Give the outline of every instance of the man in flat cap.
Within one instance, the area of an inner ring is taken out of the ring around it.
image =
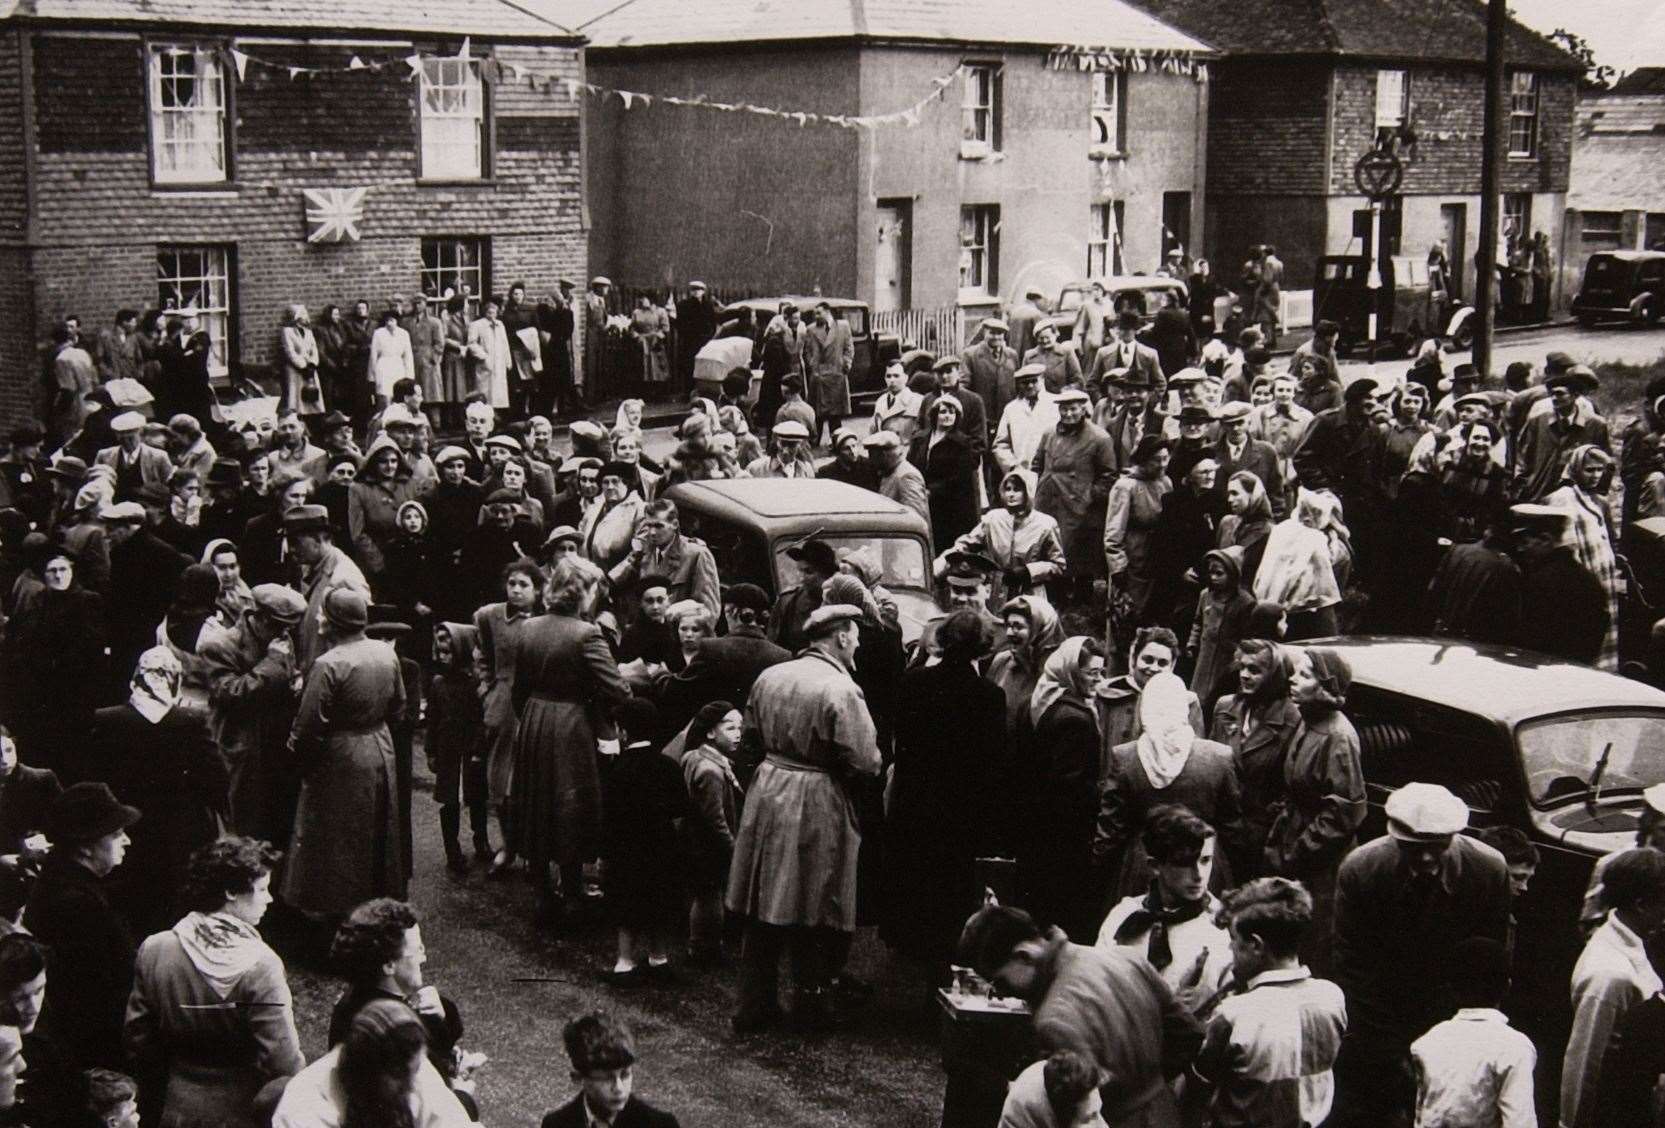
[[[1594,445],[1611,452],[1611,443],[1607,421],[1593,411],[1585,397],[1597,387],[1598,381],[1593,371],[1582,365],[1575,365],[1566,371],[1549,375],[1544,382],[1551,406],[1549,412],[1530,414],[1520,432],[1513,469],[1515,499],[1525,502],[1537,502],[1558,487],[1569,452],[1579,446]]]
[[[161,624],[176,594],[180,576],[193,561],[148,529],[146,509],[138,501],[125,501],[101,509],[109,545],[110,584],[113,597],[106,602],[106,620],[111,659],[110,674],[122,698],[139,655],[156,643],[156,628]]]
[[[1370,377],[1360,377],[1346,387],[1342,406],[1317,413],[1292,455],[1292,463],[1302,485],[1312,490],[1329,489],[1342,501],[1346,521],[1356,547],[1357,569],[1367,588],[1374,574],[1383,568],[1391,554],[1383,549],[1379,532],[1387,499],[1383,468],[1386,455],[1386,439],[1372,417],[1373,400],[1380,386]]]
[[[787,549],[785,554],[798,566],[800,583],[780,593],[769,617],[769,638],[795,654],[807,641],[805,626],[810,615],[821,606],[823,583],[840,571],[836,554],[829,544],[817,539],[809,539]]]
[[[1027,470],[1044,434],[1056,428],[1058,417],[1053,395],[1043,387],[1046,365],[1026,363],[1012,374],[1016,393],[1002,410],[996,430],[992,450],[998,472],[1003,475],[1020,468]]]
[[[721,308],[702,280],[689,281],[687,295],[675,302],[675,326],[677,342],[676,372],[684,387],[692,387],[694,360],[700,348],[716,335],[720,319]]]
[[[1067,342],[1060,342],[1058,329],[1051,324],[1043,323],[1036,326],[1033,335],[1034,345],[1021,355],[1021,366],[1038,364],[1043,366],[1042,382],[1047,393],[1056,394],[1070,383],[1078,383],[1084,378],[1078,351]]]
[[[1508,514],[1513,543],[1512,554],[1521,571],[1521,617],[1514,645],[1581,663],[1594,664],[1600,656],[1610,623],[1607,594],[1598,578],[1584,566],[1566,540],[1572,514],[1566,509],[1534,503],[1513,505]]]
[[[1104,579],[1108,568],[1102,548],[1107,503],[1111,486],[1119,473],[1114,445],[1107,434],[1087,418],[1091,403],[1087,393],[1070,388],[1056,398],[1059,421],[1052,431],[1042,436],[1031,466],[1037,477],[1034,509],[1055,518],[1064,548],[1067,585],[1072,600],[1084,604],[1092,593],[1094,581]]]
[[[1281,460],[1275,446],[1250,436],[1249,423],[1253,408],[1245,401],[1235,401],[1221,406],[1217,413],[1220,435],[1211,452],[1217,465],[1214,493],[1219,514],[1225,512],[1226,487],[1232,475],[1241,471],[1254,472],[1266,489],[1276,518],[1282,520],[1287,510]]]
[[[751,462],[746,468],[748,476],[754,478],[812,479],[817,475],[811,448],[811,433],[809,427],[795,419],[785,417],[791,402],[790,398],[782,406],[770,434],[772,452]],[[785,385],[789,389],[795,378],[788,378]]]
[[[726,901],[728,910],[745,919],[739,1008],[732,1022],[737,1035],[760,1031],[783,1016],[778,995],[778,964],[784,948],[791,956],[795,993],[793,1016],[812,1029],[832,1021],[832,978],[845,962],[856,925],[856,869],[860,840],[849,786],[855,777],[874,776],[882,767],[875,727],[863,694],[851,677],[863,610],[850,604],[820,606],[803,625],[808,646],[796,659],[763,669],[752,689],[745,712],[745,740],[765,757],[753,776],[735,842]]]
[[[294,635],[308,609],[305,601],[290,587],[267,583],[252,588],[253,604],[231,628],[206,638],[199,648],[208,679],[210,728],[230,773],[230,819],[235,833],[287,845],[300,778],[285,770],[288,760],[285,748],[299,695],[300,674],[295,655]]]
[[[907,460],[905,445],[897,434],[887,429],[866,437],[863,444],[870,462],[878,476],[878,492],[883,496],[913,510],[929,528],[930,520],[928,491],[920,470]]]
[[[328,511],[324,506],[307,504],[291,510],[283,516],[283,532],[288,548],[301,570],[301,593],[308,606],[298,629],[296,647],[299,671],[304,678],[326,647],[322,635],[324,604],[329,594],[339,588],[354,591],[369,599],[370,588],[361,570],[333,541]]]
[[[987,318],[981,324],[981,340],[964,350],[960,357],[969,387],[983,399],[988,419],[998,419],[1015,392],[1013,377],[1020,358],[1008,343],[1009,327],[1006,322],[997,318]]]
[[[144,444],[143,431],[146,420],[140,412],[128,411],[116,415],[109,425],[117,440],[117,445],[98,450],[95,460],[96,464],[113,467],[116,471],[115,496],[117,501],[135,500],[140,486],[155,483],[165,487],[174,465],[165,452]]]
[[[1339,1128],[1378,1128],[1408,1109],[1414,1093],[1406,1063],[1410,1042],[1447,1014],[1441,1010],[1442,962],[1458,942],[1479,935],[1507,945],[1509,938],[1510,890],[1507,864],[1498,851],[1463,833],[1470,815],[1463,801],[1441,785],[1414,782],[1397,789],[1385,802],[1388,834],[1354,850],[1342,862],[1337,881],[1333,956],[1334,978],[1346,994],[1348,1026],[1336,1064],[1337,1104],[1330,1124]]]

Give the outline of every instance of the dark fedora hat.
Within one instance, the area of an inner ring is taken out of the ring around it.
[[[130,826],[139,820],[141,812],[136,808],[120,803],[107,784],[102,782],[80,782],[66,789],[54,800],[47,817],[47,837],[56,846],[67,846],[95,841]]]

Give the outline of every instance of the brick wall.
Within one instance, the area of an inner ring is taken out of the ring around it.
[[[324,304],[365,298],[378,307],[393,292],[416,292],[424,235],[489,238],[492,285],[523,277],[536,295],[565,275],[582,284],[588,265],[582,221],[578,106],[558,83],[551,92],[521,83],[492,91],[496,139],[490,181],[466,185],[420,185],[414,85],[407,68],[329,73],[291,80],[285,72],[251,66],[234,91],[234,183],[208,191],[160,191],[150,187],[142,51],[137,39],[87,39],[37,34],[33,36],[37,119],[35,236],[30,258],[34,300],[6,301],[5,309],[28,311],[14,327],[0,322],[0,416],[11,416],[28,397],[13,386],[25,378],[32,391],[34,362],[19,367],[10,357],[30,355],[58,316],[73,310],[95,328],[120,307],[156,304],[155,246],[165,243],[215,243],[236,247],[234,357],[256,371],[273,360],[278,320],[286,303],[305,302],[316,315]],[[360,242],[317,246],[306,244],[302,187],[369,186]],[[368,59],[403,56],[410,48],[296,46],[252,46],[249,53],[282,65],[343,67],[355,52]],[[519,45],[502,47],[501,58],[549,75],[583,77],[583,54],[574,48]],[[7,231],[6,178],[23,163],[5,159],[17,128],[0,126],[0,242]],[[0,37],[0,108],[17,71]]]
[[[1484,98],[1484,80],[1481,71],[1444,68],[1419,68],[1409,71],[1410,120],[1419,140],[1407,157],[1402,191],[1411,194],[1472,194],[1480,192]],[[1575,91],[1570,77],[1539,74],[1538,154],[1530,159],[1509,158],[1503,163],[1503,192],[1565,192],[1568,186]],[[1376,68],[1342,67],[1336,69],[1333,117],[1334,159],[1329,182],[1333,193],[1351,195],[1358,193],[1353,177],[1353,163],[1375,143]]]
[[[1323,192],[1326,154],[1325,120],[1330,68],[1324,63],[1239,61],[1228,59],[1209,64],[1213,87],[1209,96],[1207,174],[1209,194],[1313,194]]]

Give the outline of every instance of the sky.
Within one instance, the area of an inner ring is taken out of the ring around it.
[[[1665,66],[1665,0],[1510,0],[1510,6],[1516,18],[1528,26],[1546,34],[1561,26],[1584,37],[1590,44],[1598,63],[1609,65],[1622,72],[1645,66]]]

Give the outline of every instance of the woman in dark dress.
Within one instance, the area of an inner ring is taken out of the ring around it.
[[[995,772],[1003,742],[1005,701],[1002,690],[979,677],[973,665],[988,645],[984,623],[975,611],[963,610],[950,615],[935,636],[942,651],[940,664],[906,672],[899,683],[895,749],[886,832],[884,939],[899,952],[931,964],[933,986],[943,985],[960,929],[981,903],[975,883],[975,860],[993,846],[989,832],[1000,797]]]
[[[660,726],[658,712],[649,700],[632,697],[618,705],[621,752],[608,769],[604,783],[605,815],[601,840],[607,910],[617,929],[617,960],[604,979],[620,985],[658,976],[669,968],[668,948],[681,913],[678,824],[688,813],[689,804],[680,762],[664,755],[656,736]]]
[[[631,696],[601,629],[593,621],[602,576],[598,568],[576,557],[557,563],[550,580],[546,603],[549,613],[524,622],[517,638],[511,702],[519,724],[514,738],[512,783],[508,802],[513,853],[528,860],[539,888],[539,917],[552,921],[557,897],[548,867],[559,866],[563,893],[575,904],[582,891],[581,866],[597,855],[600,843],[602,798],[596,741],[612,729],[605,708]]]
[[[1214,709],[1211,738],[1231,748],[1240,785],[1244,824],[1240,848],[1231,858],[1235,878],[1242,882],[1268,873],[1262,854],[1277,804],[1284,794],[1283,766],[1301,726],[1300,711],[1288,694],[1288,667],[1278,644],[1262,637],[1240,640],[1235,651],[1238,691],[1221,698]]]
[[[1202,564],[1205,554],[1216,546],[1219,502],[1214,488],[1219,464],[1210,456],[1197,461],[1161,500],[1161,510],[1151,540],[1153,582],[1147,605],[1149,622],[1171,628],[1180,639],[1188,636],[1202,582]]]
[[[959,428],[962,409],[958,400],[945,394],[930,406],[928,429],[914,438],[909,450],[908,459],[921,473],[927,486],[933,545],[952,546],[959,537],[976,526],[978,521],[977,480],[977,456]]]
[[[1018,880],[1025,906],[1038,921],[1062,927],[1075,942],[1089,944],[1096,938],[1102,898],[1083,877],[1091,872],[1092,842],[1097,805],[1101,737],[1094,698],[1105,677],[1104,655],[1097,641],[1082,635],[1067,639],[1047,660],[1020,731],[1017,773],[1021,780],[1022,834],[1017,850]]]
[[[75,561],[66,550],[48,549],[42,553],[41,576],[44,587],[7,625],[3,651],[4,693],[0,695],[7,708],[6,722],[16,739],[22,759],[32,766],[63,771],[67,754],[78,746],[90,723],[100,687],[105,684],[105,642],[103,598],[78,586]]]

